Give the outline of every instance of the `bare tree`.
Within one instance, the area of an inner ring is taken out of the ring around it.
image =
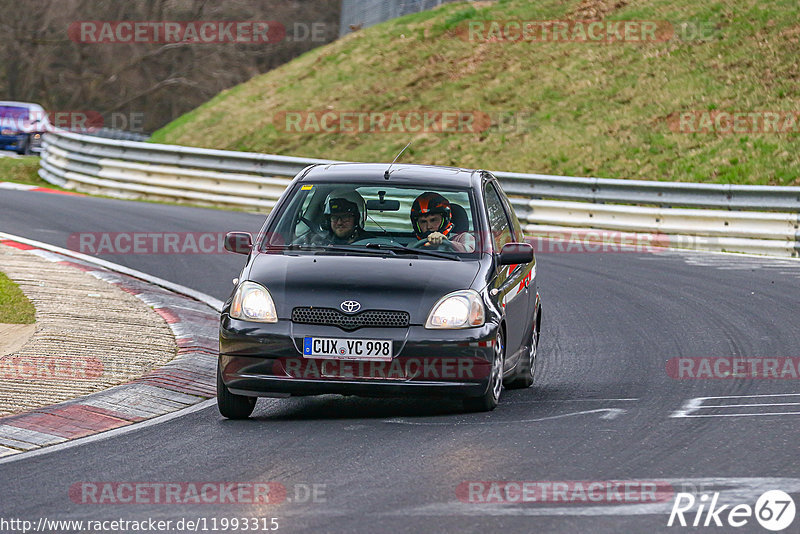
[[[278,66],[310,49],[334,40],[338,33],[340,0],[282,1],[278,0],[34,0],[0,0],[0,31],[5,37],[0,43],[0,100],[5,99],[39,102],[49,110],[93,110],[103,115],[144,113],[144,130],[151,131],[208,100],[219,92]],[[290,38],[297,27],[307,39],[286,39],[270,44],[158,42],[84,43],[70,37],[69,26],[83,21],[277,21],[285,27]],[[310,27],[324,28],[321,40],[311,40]]]

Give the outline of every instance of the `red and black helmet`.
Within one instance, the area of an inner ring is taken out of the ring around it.
[[[440,194],[433,192],[425,192],[417,197],[413,202],[410,214],[413,229],[418,239],[422,239],[428,235],[423,235],[418,224],[419,217],[423,215],[434,214],[438,214],[442,216],[442,221],[439,227],[436,231],[446,235],[451,231],[453,226],[451,222],[452,213],[449,201]],[[424,234],[429,234],[429,231]]]

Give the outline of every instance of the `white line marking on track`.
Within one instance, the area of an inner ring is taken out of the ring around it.
[[[671,414],[669,418],[689,418],[732,417],[772,416],[787,415],[800,415],[800,411],[796,412],[765,412],[758,413],[696,414],[695,412],[706,409],[737,408],[756,408],[758,409],[773,406],[798,406],[800,403],[760,403],[756,402],[736,405],[716,404],[705,404],[705,401],[712,400],[743,399],[756,399],[782,397],[800,397],[800,394],[794,393],[788,394],[770,394],[702,397],[693,398],[685,401],[682,407]]]
[[[788,393],[784,394],[764,394],[742,395],[720,396],[699,397],[699,399],[724,399],[747,398],[755,398],[778,397],[800,397],[800,393]]]
[[[382,422],[386,423],[425,426],[443,426],[476,425],[506,424],[529,423],[559,419],[568,417],[598,413],[603,413],[599,419],[611,420],[627,412],[627,410],[616,408],[603,408],[598,409],[575,412],[533,419],[495,420],[492,421],[438,422],[411,421],[406,419],[387,419]]]
[[[669,417],[692,418],[701,418],[724,417],[742,417],[765,416],[799,415],[800,415],[800,411],[796,412],[771,412],[765,413],[743,414],[712,414],[690,415],[682,415],[680,416],[672,415]]]
[[[800,403],[771,403],[757,404],[744,404],[722,405],[704,405],[703,408],[732,408],[751,407],[774,406],[800,406]]]
[[[544,404],[548,403],[571,402],[585,402],[608,401],[638,401],[638,398],[598,398],[596,399],[564,399],[542,400],[509,401],[503,401],[503,404],[522,404],[531,403]]]

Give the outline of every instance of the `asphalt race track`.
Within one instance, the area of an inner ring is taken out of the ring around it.
[[[672,532],[709,530],[667,525],[675,495],[653,502],[585,502],[471,502],[462,488],[490,488],[490,481],[542,482],[577,481],[653,481],[700,496],[720,492],[720,502],[753,504],[765,490],[786,490],[799,505],[800,390],[797,379],[676,380],[667,375],[666,361],[678,357],[800,357],[800,262],[686,252],[640,253],[561,253],[537,253],[537,277],[545,311],[535,387],[504,392],[499,408],[487,414],[463,414],[458,403],[330,397],[260,400],[251,421],[225,421],[213,406],[163,423],[83,445],[0,464],[0,517],[28,519],[206,519],[261,517],[278,518],[279,532]],[[260,215],[95,198],[0,190],[0,230],[64,247],[76,232],[194,232],[257,231],[264,219]],[[70,487],[78,482],[278,482],[287,488],[287,500],[277,504],[86,504],[70,499]],[[105,259],[226,299],[245,257],[229,254],[103,254]],[[742,529],[726,525],[713,531],[766,532],[752,516]],[[787,532],[800,532],[800,517]],[[316,499],[308,495],[316,484]]]

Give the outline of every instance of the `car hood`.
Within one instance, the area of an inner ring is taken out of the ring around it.
[[[470,288],[480,268],[480,261],[457,261],[408,257],[394,257],[322,254],[318,255],[260,254],[253,259],[248,279],[262,284],[271,292],[280,319],[289,319],[293,308],[307,306],[341,309],[340,304],[346,300],[357,300],[361,305],[361,310],[399,310],[409,312],[411,324],[423,324],[432,307],[438,299],[450,292]]]
[[[17,131],[21,131],[23,127],[27,122],[27,121],[20,119],[0,117],[0,128],[12,130]]]
[[[46,132],[52,129],[48,124],[35,123],[27,119],[7,118],[0,118],[0,128],[6,130],[11,130],[22,133]]]

